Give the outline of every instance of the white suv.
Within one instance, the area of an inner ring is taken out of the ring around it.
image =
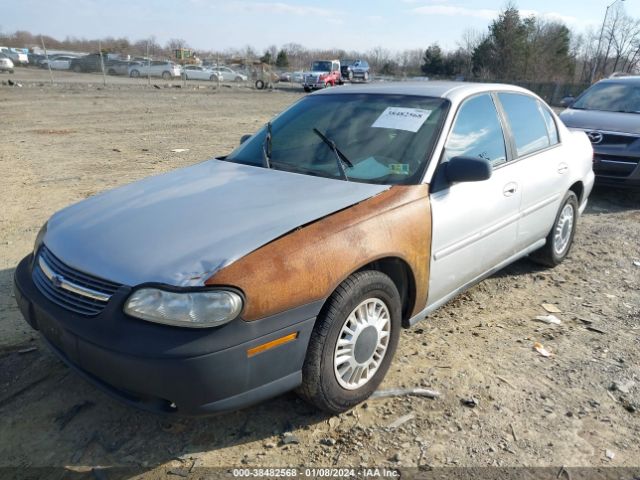
[[[133,65],[129,68],[129,76],[136,78],[141,76],[145,77],[147,76],[160,77],[167,79],[177,78],[181,77],[182,71],[180,65],[169,61],[152,61],[148,63]]]

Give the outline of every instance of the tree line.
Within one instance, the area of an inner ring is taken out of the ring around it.
[[[623,2],[618,2],[608,13],[604,26],[579,32],[562,22],[535,16],[523,16],[515,4],[507,4],[484,32],[468,30],[463,33],[455,49],[446,51],[436,42],[423,49],[410,49],[395,52],[380,46],[364,51],[337,49],[310,49],[293,42],[278,47],[273,45],[261,51],[249,46],[237,49],[215,50],[200,50],[196,52],[199,58],[218,58],[225,61],[236,59],[264,62],[280,69],[306,70],[314,59],[366,59],[376,74],[399,77],[408,76],[426,76],[436,78],[456,78],[521,82],[549,82],[586,83],[616,73],[640,73],[640,20],[627,15]],[[100,46],[103,50],[142,56],[148,54],[154,58],[171,58],[176,48],[189,48],[188,42],[182,39],[172,39],[163,45],[159,44],[154,37],[134,41],[124,38],[82,39],[71,36],[61,40],[24,31],[18,31],[8,34],[0,33],[0,45],[23,47],[41,46],[43,42],[48,49],[93,52]]]

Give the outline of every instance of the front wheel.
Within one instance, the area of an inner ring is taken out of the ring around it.
[[[304,381],[298,390],[299,395],[320,409],[332,413],[343,412],[365,400],[375,391],[387,372],[397,347],[401,325],[401,300],[396,286],[388,276],[378,271],[369,270],[354,273],[339,286],[327,301],[314,326],[302,372]]]
[[[552,228],[546,239],[546,244],[540,249],[531,254],[531,258],[539,263],[550,267],[554,267],[561,263],[568,255],[572,245],[574,237],[578,214],[578,200],[576,194],[572,191],[568,191],[564,198]]]
[[[167,71],[164,71],[161,76],[162,76],[163,79],[167,80],[171,78],[171,73]]]
[[[130,73],[130,77],[134,78],[138,78],[140,76],[140,72],[139,71],[134,69]]]

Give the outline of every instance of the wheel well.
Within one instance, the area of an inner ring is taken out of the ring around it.
[[[582,197],[584,189],[583,183],[579,181],[575,183],[568,189],[576,194],[579,206],[582,202]]]
[[[414,307],[416,294],[415,280],[410,267],[404,260],[396,257],[388,257],[376,260],[360,268],[358,271],[367,270],[377,270],[389,276],[396,286],[400,294],[402,306],[402,321],[403,327],[409,327],[408,322]]]

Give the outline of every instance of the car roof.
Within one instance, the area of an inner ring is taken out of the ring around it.
[[[640,84],[640,76],[633,76],[620,76],[602,80],[597,83],[604,83],[631,84],[633,85]]]
[[[322,89],[312,95],[324,95],[354,93],[364,93],[381,94],[412,95],[445,98],[453,102],[459,101],[471,95],[478,93],[498,91],[507,91],[531,94],[528,90],[514,85],[493,83],[481,83],[446,81],[432,81],[412,82],[383,82],[357,85],[355,84],[345,85],[339,88]]]

